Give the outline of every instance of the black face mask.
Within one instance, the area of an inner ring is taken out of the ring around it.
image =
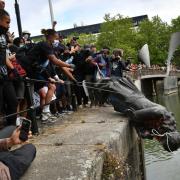
[[[8,28],[6,28],[0,25],[0,36],[2,34],[6,34],[8,32]]]

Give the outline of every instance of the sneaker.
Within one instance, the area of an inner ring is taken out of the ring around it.
[[[57,112],[54,114],[52,115],[55,116],[57,118],[62,117],[64,115],[61,113]]]
[[[48,120],[41,120],[41,123],[44,124],[51,124],[55,123],[55,121],[51,119],[46,119]]]
[[[41,121],[45,121],[50,120],[48,121],[52,120],[51,121],[53,120],[55,122],[57,118],[58,117],[53,116],[51,113],[47,112],[48,113],[43,112],[41,115]]]
[[[72,110],[68,110],[68,114],[71,114],[75,111]]]
[[[57,116],[53,115],[54,114],[49,113],[49,118],[54,120],[57,119]]]
[[[71,111],[67,110],[63,110],[62,113],[63,114],[71,114]]]
[[[78,105],[78,108],[81,109],[83,108],[83,105]]]

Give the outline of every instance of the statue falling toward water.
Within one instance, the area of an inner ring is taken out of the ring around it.
[[[100,88],[101,97],[109,98],[110,102],[113,106],[114,110],[124,114],[128,116],[131,124],[135,127],[138,133],[142,138],[146,138],[151,139],[155,138],[161,143],[165,150],[169,151],[173,151],[177,150],[180,146],[180,135],[176,128],[176,122],[173,113],[168,111],[166,108],[158,104],[152,102],[145,97],[137,88],[132,81],[128,78],[113,78],[109,79],[105,79],[99,80],[96,84],[96,88]],[[170,68],[170,63],[174,53],[180,44],[180,31],[172,34],[170,41],[168,56],[167,61],[166,59],[167,65],[167,71],[166,75],[169,76]],[[150,61],[148,45],[144,45],[139,53],[139,58],[145,63],[147,67],[150,67]]]
[[[154,103],[147,99],[137,88],[132,81],[128,78],[111,78],[109,79],[104,79],[100,80],[96,83],[95,88],[98,88],[102,96],[108,98],[110,102],[113,106],[115,111],[117,111],[128,116],[131,124],[135,127],[138,133],[142,138],[146,138],[151,139],[155,138],[161,143],[165,150],[169,151],[173,151],[177,150],[180,146],[180,135],[176,128],[176,122],[173,113],[168,111],[164,106]]]

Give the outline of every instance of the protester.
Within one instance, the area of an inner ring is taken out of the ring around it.
[[[17,71],[13,66],[8,58],[7,53],[6,55],[7,46],[7,42],[6,35],[9,28],[10,21],[10,17],[8,13],[9,12],[4,11],[6,10],[0,9],[0,109],[1,115],[3,111],[5,108],[5,113],[6,115],[11,114],[13,114],[17,112],[17,101],[16,97],[15,90],[11,81],[7,81],[8,79],[8,69],[16,76],[18,75]],[[15,115],[8,118],[7,119],[7,124],[10,125],[15,125],[16,123],[16,115]],[[5,105],[6,103],[6,107]]]
[[[22,37],[24,40],[25,44],[33,43],[33,40],[32,42],[30,35],[31,37],[31,33],[28,31],[23,31],[22,33]]]
[[[85,107],[87,105],[88,101],[88,97],[86,95],[84,90],[82,86],[82,82],[85,78],[84,67],[85,63],[85,59],[89,56],[86,53],[86,51],[82,50],[80,45],[78,44],[77,43],[74,47],[75,53],[73,55],[73,60],[72,62],[75,66],[74,75],[78,82],[78,85],[75,85],[75,92],[77,99],[77,105],[80,107],[84,106]]]
[[[96,63],[94,63],[94,61],[97,56],[96,46],[94,45],[84,45],[84,49],[86,52],[87,56],[85,60],[85,65],[84,69],[85,73],[85,80],[88,86],[93,86],[93,84],[94,84],[96,80],[95,75],[97,67],[96,68]],[[90,88],[88,88],[88,92],[90,101],[90,107],[93,107],[91,106],[96,105],[95,97],[95,93],[94,89]]]
[[[96,60],[97,64],[99,67],[104,77],[110,77],[110,63],[109,52],[109,48],[106,48],[106,47],[102,49],[100,54],[96,57],[95,62]]]
[[[28,53],[24,58],[23,56],[20,60],[24,67],[30,69],[27,69],[29,77],[32,77],[36,79],[41,80],[47,81],[48,80],[52,82],[53,83],[54,81],[48,71],[47,67],[50,62],[55,65],[59,67],[71,80],[76,81],[72,75],[70,71],[72,66],[66,63],[65,63],[59,59],[58,60],[55,54],[54,55],[53,44],[57,37],[57,34],[55,30],[51,29],[46,29],[48,30],[43,29],[42,32],[45,35],[46,41],[43,41],[36,44],[34,46]],[[46,94],[45,100],[45,104],[49,104],[51,100],[55,90],[55,86],[53,84],[49,83],[48,90]],[[46,112],[46,118],[41,119],[43,120],[47,120],[50,118],[51,114],[49,114],[50,110],[49,109],[49,105],[48,105],[44,107],[43,106],[44,116]],[[38,91],[45,86],[46,83],[42,83],[36,82],[35,85],[36,90]],[[29,63],[29,67],[27,64],[25,63]]]
[[[127,65],[126,63],[123,59],[123,50],[121,49],[115,49],[114,48],[113,53],[111,60],[111,65],[112,63],[111,67],[112,67],[111,71],[111,75],[114,76],[119,77],[123,77],[123,70],[129,71],[129,69],[127,67],[128,63]]]
[[[15,55],[18,50],[18,47],[14,45],[12,45],[8,48],[10,49],[7,51],[10,54],[9,59],[13,66],[17,71],[18,73],[18,77],[16,76],[11,72],[9,74],[9,78],[13,83],[14,89],[15,87],[16,97],[18,101],[17,113],[21,112],[19,111],[25,111],[23,110],[27,109],[27,101],[25,97],[25,89],[26,89],[24,80],[26,77],[26,72],[21,66],[18,62]],[[17,119],[16,124],[19,124],[19,116],[23,116],[26,117],[27,115],[27,113],[22,113],[24,114],[19,114],[17,115]]]

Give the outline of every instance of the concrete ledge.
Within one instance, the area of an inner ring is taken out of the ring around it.
[[[37,148],[37,157],[22,179],[25,180],[77,180],[85,179],[94,180],[100,180],[104,170],[103,168],[105,157],[107,152],[112,153],[117,159],[127,161],[130,153],[134,158],[133,162],[129,162],[134,172],[126,171],[126,179],[141,179],[141,158],[138,138],[134,129],[130,128],[127,119],[123,117],[118,113],[113,111],[112,107],[106,107],[104,108],[86,108],[71,115],[62,123],[59,121],[54,127],[46,128],[43,134],[33,140],[33,142]]]

